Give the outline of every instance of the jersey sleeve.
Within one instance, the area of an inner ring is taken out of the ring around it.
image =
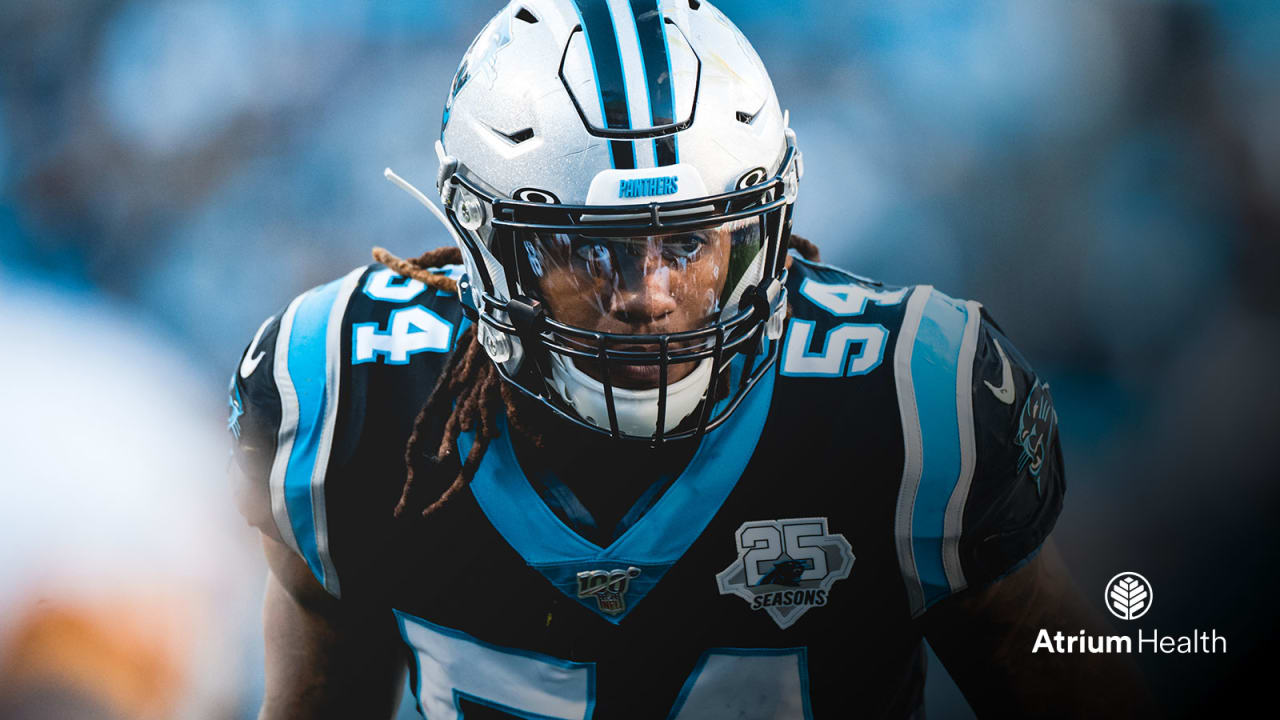
[[[228,424],[236,440],[234,453],[239,471],[238,504],[248,523],[299,553],[319,583],[336,598],[341,592],[330,539],[329,486],[338,424],[346,346],[343,329],[348,303],[366,268],[358,268],[346,276],[297,296],[283,311],[265,321],[241,356],[230,385],[231,418]]]
[[[980,587],[1001,578],[1030,559],[1050,533],[1061,510],[1065,489],[1064,466],[1058,431],[1058,420],[1049,384],[1040,377],[983,308],[975,351],[972,389],[976,464],[966,506],[960,544],[961,559],[969,587]]]
[[[1055,412],[1047,382],[1040,378],[978,302],[955,300],[925,285],[911,291],[893,361],[906,451],[895,521],[898,558],[912,618],[949,596],[994,582],[1030,558],[1048,536],[1060,511],[1065,488]]]
[[[227,427],[233,438],[233,473],[237,503],[241,513],[250,525],[279,542],[284,542],[282,533],[276,525],[271,511],[270,474],[277,447],[281,416],[281,401],[272,370],[275,363],[275,347],[280,325],[280,313],[266,319],[243,352],[233,372],[228,389],[230,414]]]

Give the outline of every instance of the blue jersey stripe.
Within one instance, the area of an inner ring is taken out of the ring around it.
[[[289,339],[287,364],[289,376],[297,396],[298,422],[284,480],[284,494],[290,522],[300,552],[320,584],[325,584],[325,569],[318,552],[313,509],[313,492],[323,492],[323,487],[313,488],[312,480],[322,436],[326,407],[327,343],[329,315],[343,281],[339,279],[309,292],[298,305]]]
[[[912,514],[912,543],[915,566],[923,588],[925,608],[952,592],[943,564],[944,523],[947,508],[957,484],[961,470],[961,445],[957,398],[957,368],[968,314],[965,308],[934,290],[926,303],[911,357],[911,372],[918,411],[923,453],[921,473]]]

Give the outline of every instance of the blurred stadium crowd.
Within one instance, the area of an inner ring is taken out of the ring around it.
[[[1280,4],[1261,2],[1026,3],[1019,0],[773,3],[724,0],[718,5],[750,36],[769,68],[807,160],[795,231],[819,243],[825,260],[893,284],[929,282],[950,295],[980,299],[1054,387],[1070,479],[1067,506],[1056,535],[1088,598],[1119,570],[1141,571],[1157,589],[1152,618],[1169,634],[1214,626],[1232,642],[1230,658],[1142,659],[1158,695],[1179,710],[1207,705],[1262,666],[1265,638],[1274,636],[1276,475],[1270,451],[1277,427],[1280,285]],[[111,612],[93,583],[80,583],[60,606],[57,577],[94,567],[126,591],[138,567],[199,596],[194,624],[221,627],[216,681],[198,691],[219,701],[181,712],[190,717],[251,717],[260,691],[256,604],[264,573],[226,488],[222,388],[255,327],[299,292],[367,262],[374,243],[406,256],[448,241],[429,216],[380,177],[387,164],[425,188],[433,178],[441,107],[462,51],[500,3],[395,2],[20,0],[0,5],[0,407],[1,514],[0,673],[31,666],[43,631],[66,641],[65,606]],[[202,635],[179,625],[158,641],[186,683],[208,670]],[[118,713],[165,718],[181,711],[168,697]],[[963,706],[937,680],[930,688],[939,717]],[[157,547],[187,548],[200,573],[174,559],[152,561]]]

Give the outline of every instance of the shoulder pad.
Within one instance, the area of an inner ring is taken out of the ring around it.
[[[403,478],[403,448],[416,414],[443,365],[444,358],[468,323],[455,294],[431,289],[419,280],[404,277],[376,263],[297,296],[282,312],[266,321],[242,357],[231,386],[232,421],[244,482],[240,494],[242,511],[250,523],[296,550],[319,581],[334,597],[341,594],[339,575],[349,575],[363,560],[363,540],[386,521],[381,501],[387,494],[397,498]],[[462,274],[461,265],[435,269],[456,278]]]
[[[278,315],[268,319],[245,351],[231,384],[233,417],[240,400],[238,451],[245,482],[240,494],[242,510],[249,521],[298,552],[327,591],[336,596],[340,590],[328,551],[323,482],[333,441],[342,368],[343,322],[349,301],[368,268],[360,266],[343,277],[299,295]]]
[[[940,600],[971,586],[982,586],[1002,576],[1039,548],[1060,512],[1063,491],[1061,453],[1057,443],[1056,414],[1047,390],[977,302],[956,300],[925,286],[912,292],[895,352],[894,366],[906,453],[895,526],[899,559],[913,617]]]
[[[888,286],[831,266],[795,258],[788,272],[787,283],[791,314],[779,361],[781,375],[795,377],[830,378],[866,375],[879,368],[903,317],[904,302],[912,288]]]

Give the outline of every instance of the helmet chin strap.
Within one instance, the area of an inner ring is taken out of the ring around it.
[[[477,309],[482,307],[478,286],[473,285],[477,274],[471,266],[473,261],[465,243],[444,212],[420,190],[387,167],[384,171],[384,176],[427,208],[440,222],[448,232],[461,252],[464,264],[473,279],[472,303]],[[476,325],[483,348],[494,362],[503,363],[508,372],[514,373],[520,366],[523,358],[523,349],[519,341],[496,332],[482,322]],[[494,283],[493,294],[503,299],[507,298],[505,272],[501,265],[488,249],[481,242],[478,246],[487,270]],[[436,141],[437,154],[441,156],[442,168],[445,164],[442,145]]]
[[[467,249],[467,245],[449,220],[444,211],[422,192],[388,167],[384,169],[384,176],[426,207],[442,224],[463,254],[464,264],[469,266],[471,262],[470,254]],[[486,247],[481,242],[478,246],[490,278],[494,284],[493,292],[498,297],[505,299],[507,295],[505,275],[505,271],[502,266]],[[476,306],[480,306],[479,297],[474,298]],[[477,275],[470,267],[473,280]]]
[[[603,383],[577,368],[572,359],[554,352],[550,352],[553,380],[559,393],[584,420],[604,430],[611,430]],[[659,388],[642,389],[638,390],[614,387],[612,392],[619,431],[629,435],[649,436],[657,433]],[[664,433],[671,431],[697,408],[710,383],[712,358],[701,360],[688,376],[667,386],[667,394]]]
[[[391,168],[387,167],[384,171],[384,176],[414,198],[428,209],[441,223],[460,247],[465,247],[443,211],[422,192],[406,180],[394,172]]]

